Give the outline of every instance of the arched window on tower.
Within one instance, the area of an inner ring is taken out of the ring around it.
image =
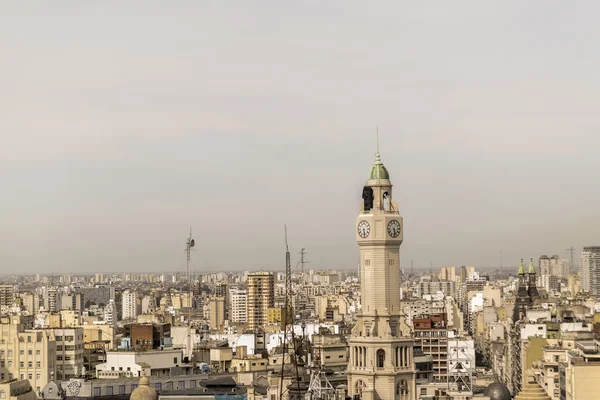
[[[355,394],[359,396],[362,396],[363,389],[365,385],[364,384],[362,380],[358,380],[355,385]]]
[[[385,362],[385,352],[383,349],[379,349],[376,354],[377,362],[377,368],[380,368],[378,369],[384,368]]]
[[[362,197],[364,201],[363,209],[366,212],[370,211],[373,207],[373,199],[374,201],[373,189],[370,187],[365,186],[363,189]]]
[[[390,199],[389,194],[387,191],[383,193],[383,208],[385,211],[389,211],[391,210],[390,205]]]

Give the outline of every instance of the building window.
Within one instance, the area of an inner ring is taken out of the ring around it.
[[[37,380],[41,379],[41,374],[39,373],[36,374],[36,379],[39,379]]]
[[[19,355],[20,353],[20,355],[24,355],[24,349],[20,349]]]
[[[162,384],[160,382],[156,382],[158,383],[155,383],[155,390],[157,391],[161,391],[162,389]]]
[[[112,386],[108,386],[107,388],[106,386],[106,396],[112,396],[113,394],[113,388]]]
[[[41,368],[41,363],[42,362],[38,361],[36,363],[36,368]]]
[[[385,360],[385,352],[383,349],[379,349],[377,352],[377,368],[384,368]]]
[[[185,381],[179,381],[179,389],[185,389]]]
[[[125,395],[125,385],[120,385],[119,388],[119,395]]]
[[[8,357],[12,357],[13,355],[13,351],[12,350],[8,350]]]
[[[33,379],[33,374],[31,373],[28,374],[28,379],[31,380]]]
[[[101,395],[101,388],[99,387],[94,387],[93,394],[94,397],[100,397]]]
[[[27,336],[27,341],[30,342],[32,341],[32,337],[30,336],[31,335]]]
[[[24,362],[22,361],[19,363],[20,367],[20,368],[24,368]]]
[[[40,355],[41,354],[40,350],[36,350],[36,355]]]
[[[33,368],[33,362],[29,361],[28,364],[28,368]]]
[[[28,355],[33,355],[33,350],[31,349],[28,350]]]
[[[174,357],[174,362],[173,360],[174,364],[177,364],[178,360],[178,358],[176,357]]]

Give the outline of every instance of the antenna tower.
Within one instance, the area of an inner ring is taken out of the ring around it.
[[[192,348],[191,331],[191,321],[192,297],[192,284],[191,280],[190,269],[191,251],[195,245],[195,241],[192,237],[192,229],[190,226],[190,233],[188,238],[186,242],[186,249],[185,249],[187,262],[186,260],[188,291],[188,312],[187,335],[187,339],[186,348],[190,362],[193,354]]]
[[[301,266],[301,271],[304,276],[305,270],[305,264],[311,263],[309,262],[311,261],[306,261],[304,257],[307,255],[305,248],[302,248],[300,252],[301,258],[300,262]]]
[[[285,236],[286,254],[285,283],[285,302],[284,311],[285,315],[282,315],[284,321],[283,326],[283,349],[281,373],[279,399],[283,399],[285,374],[285,359],[289,352],[289,347],[288,336],[291,336],[292,347],[294,352],[293,357],[290,357],[292,363],[295,370],[295,378],[297,385],[298,393],[300,393],[300,383],[298,365],[298,358],[294,330],[294,315],[292,309],[292,291],[291,268],[291,257],[288,244],[287,235],[287,226],[284,225]],[[291,332],[287,332],[289,328]]]

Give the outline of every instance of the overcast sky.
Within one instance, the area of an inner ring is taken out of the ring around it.
[[[55,2],[7,2],[0,5],[0,271],[4,273],[43,272],[175,271],[185,269],[184,245],[191,224],[198,245],[191,268],[201,271],[285,268],[284,223],[288,228],[294,266],[301,248],[306,248],[313,268],[354,268],[359,257],[354,232],[363,186],[374,158],[376,125],[380,130],[382,158],[391,175],[395,198],[404,217],[405,240],[401,248],[403,266],[458,265],[498,266],[502,249],[505,266],[517,265],[519,259],[555,253],[565,257],[568,246],[600,245],[600,112],[600,32],[598,3],[557,1],[383,2],[180,1],[176,2],[59,1]]]

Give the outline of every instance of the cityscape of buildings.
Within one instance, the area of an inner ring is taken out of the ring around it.
[[[360,269],[337,270],[304,269],[304,248],[301,270],[291,270],[289,250],[285,271],[256,271],[192,274],[188,271],[170,274],[134,273],[79,275],[28,275],[4,277],[0,290],[0,398],[22,399],[109,398],[198,398],[262,400],[303,399],[421,400],[593,399],[600,390],[600,325],[600,246],[583,247],[577,273],[569,261],[556,255],[522,259],[515,270],[480,271],[476,266],[441,266],[434,271],[416,271],[400,265],[400,249],[404,235],[403,220],[393,196],[390,175],[378,154],[368,175],[356,221],[356,239],[359,245]],[[188,255],[194,240],[188,238]]]

